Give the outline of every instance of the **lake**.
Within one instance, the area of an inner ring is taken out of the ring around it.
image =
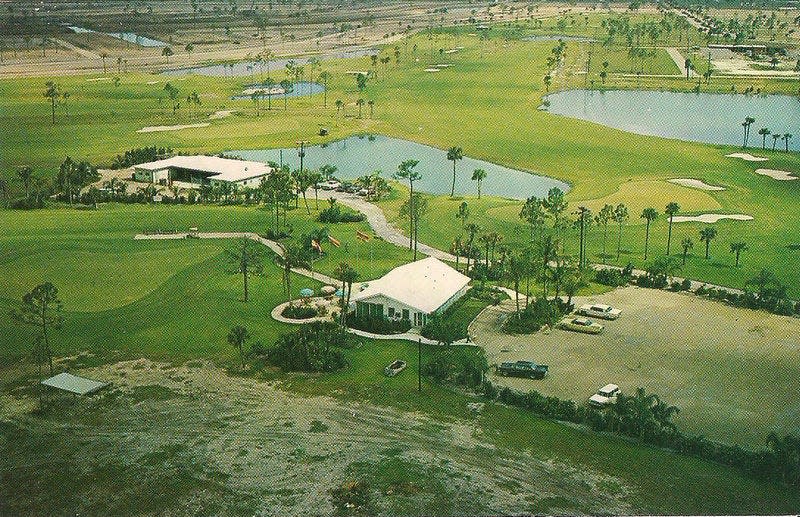
[[[450,194],[452,179],[452,162],[446,159],[446,151],[411,141],[376,135],[371,137],[355,136],[320,146],[307,146],[304,161],[304,168],[316,169],[325,164],[334,164],[338,169],[337,178],[351,180],[377,170],[382,171],[382,176],[389,179],[402,161],[410,159],[419,160],[419,164],[415,169],[423,178],[415,183],[415,190],[439,195]],[[488,174],[482,185],[482,194],[514,199],[525,199],[530,196],[544,197],[551,188],[557,187],[566,193],[569,189],[568,184],[552,178],[533,174],[465,156],[457,165],[456,195],[477,195],[476,184],[471,178],[474,169],[482,167]],[[298,148],[260,150],[236,150],[225,153],[253,161],[287,163],[293,168],[299,168]]]
[[[344,50],[312,56],[273,59],[266,63],[260,63],[256,61],[244,61],[238,62],[168,70],[164,71],[161,75],[180,76],[194,74],[209,76],[251,76],[256,77],[263,76],[265,72],[270,71],[283,70],[289,61],[294,61],[301,66],[307,64],[308,60],[315,57],[320,60],[352,58],[361,57],[377,54],[380,50],[369,48],[358,48],[356,49]]]
[[[800,101],[795,97],[784,95],[759,96],[755,95],[623,90],[602,91],[592,90],[570,90],[549,95],[545,98],[550,104],[541,108],[550,113],[598,123],[611,127],[639,134],[716,144],[742,146],[744,132],[741,124],[747,116],[756,119],[750,127],[749,147],[760,147],[763,141],[757,130],[765,127],[776,133],[789,133],[795,135],[789,142],[789,149],[800,150]],[[767,147],[772,147],[772,138],[767,136]],[[776,145],[780,148],[785,144],[779,140]]]
[[[130,32],[115,32],[111,33],[102,33],[102,34],[144,47],[164,47],[168,45],[167,43]],[[77,26],[69,26],[68,28],[77,34],[81,34],[97,32],[92,30]]]

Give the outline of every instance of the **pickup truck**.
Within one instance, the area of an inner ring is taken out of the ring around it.
[[[497,366],[496,367],[496,373],[503,376],[511,376],[524,377],[534,379],[542,379],[548,372],[548,365],[540,365],[530,361],[517,361],[515,362],[504,362]]]

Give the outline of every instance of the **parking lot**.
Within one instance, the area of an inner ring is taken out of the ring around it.
[[[556,329],[531,335],[509,336],[499,331],[499,322],[514,310],[511,302],[488,309],[472,325],[472,338],[485,347],[490,363],[529,359],[549,366],[549,374],[542,380],[490,376],[492,381],[524,390],[530,389],[583,403],[600,387],[608,383],[618,384],[623,392],[631,393],[640,385],[682,410],[675,420],[682,429],[716,439],[748,445],[762,445],[768,431],[797,432],[800,422],[800,320],[732,307],[690,295],[627,286],[602,295],[575,299],[576,306],[586,303],[605,303],[623,310],[622,316],[616,321],[599,321],[606,327],[600,335],[590,335]]]

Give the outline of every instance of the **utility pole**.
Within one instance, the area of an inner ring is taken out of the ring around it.
[[[421,338],[418,338],[418,392],[421,392]]]

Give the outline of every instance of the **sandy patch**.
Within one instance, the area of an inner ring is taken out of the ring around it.
[[[799,178],[790,172],[786,171],[771,169],[758,169],[754,171],[757,174],[767,176],[780,181],[795,180]]]
[[[427,68],[423,71],[433,73],[438,72],[441,70],[438,68]]]
[[[734,158],[738,158],[746,161],[757,162],[767,161],[769,158],[763,157],[754,156],[748,153],[732,153],[725,156],[727,157]]]
[[[167,126],[155,126],[147,127],[140,129],[135,132],[139,133],[162,132],[165,131],[175,131],[183,129],[192,128],[196,128],[207,127],[211,124],[207,123],[198,123],[196,124],[179,125]]]
[[[741,214],[703,214],[695,216],[675,216],[672,221],[676,223],[685,222],[691,222],[714,223],[724,219],[728,219],[742,221],[748,221],[753,220],[752,216]]]
[[[681,178],[667,180],[672,183],[687,187],[692,188],[709,191],[722,191],[726,190],[724,187],[716,186],[708,184],[700,180],[695,179]]]
[[[161,83],[163,81],[149,81],[145,84],[149,85],[153,85]]]
[[[209,115],[209,119],[212,120],[220,119],[228,117],[232,115],[235,111],[236,110],[222,110],[212,113],[214,114]]]

